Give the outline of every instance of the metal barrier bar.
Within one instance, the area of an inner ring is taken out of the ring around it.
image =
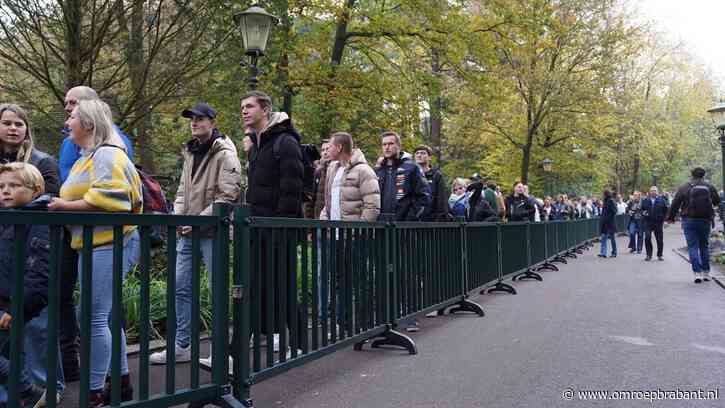
[[[50,248],[48,287],[48,300],[47,351],[47,363],[48,367],[57,367],[59,362],[58,359],[59,349],[58,345],[60,312],[60,285],[62,249],[62,227],[58,226],[51,226],[49,229]],[[56,392],[46,392],[46,408],[55,408],[58,402]],[[57,384],[57,379],[58,370],[47,370],[47,384]]]

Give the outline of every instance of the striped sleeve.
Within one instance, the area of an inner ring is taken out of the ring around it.
[[[93,157],[93,174],[90,187],[83,197],[88,203],[103,210],[113,212],[132,212],[133,208],[134,195],[132,189],[134,184],[132,175],[128,166],[129,162],[126,155],[122,150],[114,148],[100,148]]]

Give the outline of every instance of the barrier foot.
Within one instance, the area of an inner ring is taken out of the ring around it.
[[[244,400],[240,401],[235,398],[232,394],[223,395],[217,405],[223,408],[253,408],[252,400]]]
[[[543,281],[543,277],[539,274],[531,270],[527,270],[525,271],[520,273],[516,275],[511,279],[515,281],[518,280],[527,279],[531,279],[539,281]]]
[[[482,317],[485,315],[483,308],[478,304],[467,299],[462,299],[457,305],[449,310],[449,314],[454,314],[458,312],[470,312],[475,313]]]
[[[576,253],[573,251],[569,251],[562,255],[565,257],[572,258],[572,259],[576,259],[577,257]]]
[[[509,293],[513,295],[517,294],[517,293],[514,287],[499,280],[496,284],[490,287],[483,289],[478,293],[483,294],[494,292],[505,292]]]
[[[559,255],[558,255],[552,259],[551,262],[558,262],[564,264],[568,264],[568,262],[563,256]]]
[[[537,269],[534,270],[539,271],[544,270],[557,271],[559,270],[557,266],[552,263],[548,261],[547,261],[535,268]]]
[[[199,401],[191,402],[187,404],[187,408],[201,408],[210,405],[216,406],[224,408],[253,408],[253,403],[251,399],[245,400],[241,400],[236,399],[234,395],[230,392],[230,388],[228,387],[223,387],[222,391],[225,392],[218,400],[203,401]]]
[[[417,348],[413,340],[409,337],[397,331],[391,329],[379,335],[381,337],[371,343],[371,348],[378,348],[381,346],[390,346],[399,347],[407,350],[412,355],[417,354]],[[354,345],[356,350],[360,350],[362,346],[362,343],[358,349],[358,344]]]

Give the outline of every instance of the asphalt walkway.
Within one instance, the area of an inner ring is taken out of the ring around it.
[[[619,238],[620,257],[604,259],[596,257],[598,247],[588,251],[556,272],[544,272],[544,281],[516,282],[518,295],[496,294],[474,297],[485,309],[486,317],[450,316],[422,319],[420,332],[412,334],[420,353],[412,357],[403,351],[375,349],[356,352],[349,348],[255,385],[253,391],[254,407],[362,407],[416,407],[725,407],[725,387],[720,388],[725,377],[725,291],[714,282],[694,285],[688,264],[671,249],[685,245],[678,225],[665,230],[665,261],[644,262],[644,255],[626,254],[626,238]],[[708,390],[718,390],[718,399],[702,400],[682,399],[700,389],[705,397]],[[610,400],[585,400],[580,391],[608,391]],[[73,406],[74,390],[68,389],[64,406]],[[157,367],[158,375],[163,378],[163,367]],[[133,370],[137,362],[132,358],[130,362]],[[632,396],[645,400],[622,399]]]

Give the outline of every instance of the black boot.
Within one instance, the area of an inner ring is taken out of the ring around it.
[[[130,375],[126,374],[121,376],[121,402],[125,402],[133,400],[133,387],[131,383]],[[111,395],[111,390],[110,377],[106,377],[106,385],[103,391],[103,400],[106,405],[110,405]]]

